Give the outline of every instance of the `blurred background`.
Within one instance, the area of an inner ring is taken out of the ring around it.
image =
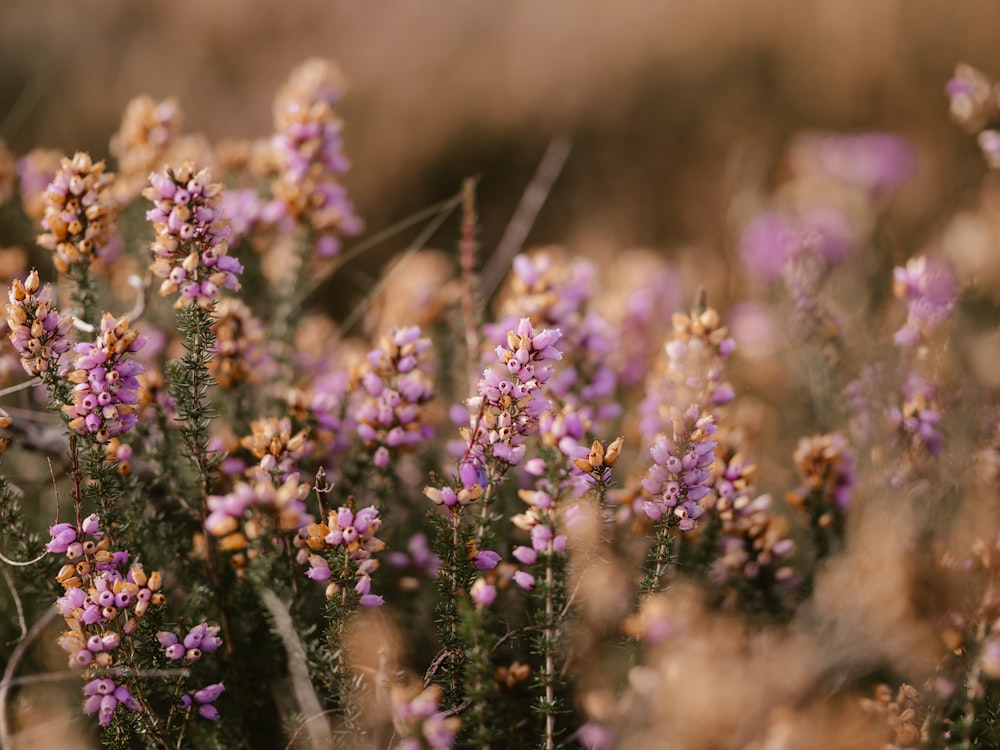
[[[901,243],[930,231],[957,199],[956,186],[977,184],[985,169],[973,140],[949,123],[944,86],[958,60],[1000,74],[1000,5],[994,0],[810,0],[543,2],[292,0],[280,3],[261,0],[175,0],[165,3],[112,0],[4,0],[0,14],[0,136],[17,155],[39,145],[105,156],[125,105],[134,95],[177,96],[185,113],[184,132],[204,132],[210,139],[263,137],[272,131],[271,97],[293,68],[311,54],[339,62],[351,85],[340,112],[346,123],[346,148],[355,165],[345,181],[370,230],[456,192],[464,176],[479,175],[483,249],[488,252],[502,232],[550,139],[564,133],[573,140],[569,158],[528,242],[561,242],[573,249],[698,245],[713,250],[733,241],[727,215],[735,192],[749,184],[763,190],[780,177],[784,142],[802,129],[887,129],[910,136],[920,152],[919,172],[894,199]]]

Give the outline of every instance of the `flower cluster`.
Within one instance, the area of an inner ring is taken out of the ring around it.
[[[803,259],[812,259],[828,267],[841,263],[852,253],[857,243],[855,232],[845,216],[834,208],[817,205],[795,216],[779,211],[771,211],[757,215],[747,223],[740,240],[739,251],[741,259],[752,276],[766,282],[777,280],[785,275],[789,266],[800,264]]]
[[[515,515],[512,519],[515,526],[530,534],[530,546],[521,545],[514,547],[512,554],[519,563],[526,566],[533,566],[540,557],[549,557],[554,553],[565,553],[567,538],[565,534],[557,533],[560,523],[565,524],[566,520],[565,516],[575,505],[563,512],[549,492],[542,490],[519,490],[518,495],[529,507],[526,512]],[[513,574],[513,581],[523,589],[530,590],[534,588],[536,580],[533,574],[520,570]]]
[[[105,172],[104,161],[94,163],[88,154],[79,151],[72,159],[63,158],[57,171],[44,196],[46,205],[42,226],[46,231],[37,237],[37,244],[55,253],[54,264],[61,273],[73,275],[77,266],[89,264],[93,257],[99,257],[111,240],[117,208],[111,193],[114,175]]]
[[[275,102],[275,133],[272,142],[279,173],[273,185],[274,194],[285,206],[287,214],[307,227],[314,238],[316,254],[323,259],[331,257],[340,252],[340,237],[359,234],[363,226],[337,177],[349,169],[349,162],[343,152],[342,123],[332,112],[343,91],[339,73],[327,60],[311,59],[296,70]]]
[[[62,153],[56,149],[36,148],[17,160],[17,170],[21,202],[27,216],[34,221],[40,222],[45,214],[48,205],[45,196],[47,188],[54,178],[64,157]]]
[[[550,408],[550,401],[544,396],[542,386],[554,372],[552,361],[562,358],[561,352],[554,346],[561,336],[559,329],[544,329],[536,332],[528,318],[521,318],[515,330],[508,331],[506,344],[496,347],[496,354],[503,368],[503,372],[487,367],[478,385],[479,395],[469,400],[471,413],[470,428],[462,430],[469,446],[460,464],[459,478],[466,489],[485,484],[484,473],[488,464],[499,464],[501,471],[518,464],[524,458],[526,438],[537,430],[539,417]]]
[[[954,277],[946,264],[924,256],[920,256],[910,260],[905,267],[895,267],[893,274],[893,290],[896,296],[907,303],[907,321],[895,334],[894,340],[900,347],[911,347],[926,340],[953,312],[956,294]]]
[[[37,376],[49,373],[60,376],[65,374],[69,366],[62,356],[73,346],[69,334],[71,319],[61,316],[51,304],[51,287],[47,284],[39,289],[38,271],[32,270],[23,283],[16,278],[12,283],[8,296],[9,302],[6,308],[7,323],[10,330],[8,336],[20,356],[22,365],[29,375]]]
[[[663,374],[648,383],[647,393],[640,410],[640,429],[644,437],[652,441],[666,428],[670,428],[678,416],[695,403],[709,410],[730,402],[734,396],[733,388],[725,381],[724,364],[735,349],[735,344],[714,308],[701,306],[689,314],[675,313],[673,317],[673,331],[671,339],[665,346],[666,362]]]
[[[119,704],[133,711],[140,711],[141,707],[132,695],[126,685],[116,683],[112,678],[97,678],[89,682],[84,686],[83,691],[85,698],[83,709],[86,714],[98,713],[100,726],[108,727]]]
[[[99,713],[99,724],[108,727],[119,704],[136,712],[140,709],[127,686],[112,679],[121,665],[129,663],[131,648],[124,643],[135,634],[140,620],[149,608],[164,604],[159,571],[146,575],[141,565],[129,565],[129,552],[111,550],[109,541],[100,530],[100,520],[96,514],[83,519],[79,527],[66,522],[50,527],[50,540],[46,547],[50,553],[63,554],[70,560],[61,568],[56,577],[66,592],[56,600],[56,607],[70,629],[60,635],[59,644],[69,655],[70,667],[84,670],[84,676],[92,678],[84,687],[85,713]]]
[[[250,482],[239,481],[230,492],[224,495],[209,495],[207,501],[209,514],[205,521],[205,528],[208,533],[218,538],[220,547],[228,551],[242,550],[275,528],[283,532],[294,532],[311,522],[311,518],[307,513],[304,501],[309,491],[309,484],[299,483],[298,474],[292,474],[281,485],[266,477]]]
[[[220,719],[220,714],[214,703],[225,690],[224,684],[220,682],[211,684],[195,692],[182,694],[179,703],[181,707],[187,710],[194,706],[198,707],[196,712],[203,718],[213,721]]]
[[[904,750],[921,745],[928,739],[922,725],[927,708],[919,691],[911,685],[903,683],[894,694],[892,688],[884,683],[875,686],[873,699],[864,699],[861,703],[862,708],[869,714],[882,720],[886,725],[888,744],[884,745],[885,750]]]
[[[675,418],[671,437],[661,433],[650,451],[654,461],[642,483],[643,489],[653,497],[642,505],[644,512],[655,521],[669,514],[679,519],[678,527],[683,531],[690,531],[696,527],[698,519],[704,514],[705,506],[712,498],[712,471],[717,443],[713,436],[717,429],[712,414],[701,412],[696,405],[691,405],[685,413]]]
[[[946,91],[949,98],[951,115],[955,122],[967,132],[976,135],[979,146],[989,166],[993,168],[1000,168],[1000,87],[986,75],[980,71],[966,64],[958,64],[954,76],[947,82]]]
[[[308,429],[299,430],[293,434],[291,420],[287,417],[254,420],[251,424],[251,434],[241,439],[240,444],[249,451],[259,461],[256,465],[247,470],[247,475],[252,479],[271,477],[276,480],[284,480],[291,476],[297,476],[297,463],[311,451],[311,445],[308,440]]]
[[[914,447],[931,456],[939,456],[944,448],[944,437],[941,432],[942,411],[938,399],[937,390],[932,382],[915,373],[911,373],[903,384],[903,402],[901,406],[894,406],[889,409],[888,416],[890,424],[897,432],[905,448]]]
[[[510,297],[502,305],[506,314],[501,323],[493,327],[501,341],[520,316],[528,317],[535,326],[560,330],[560,349],[564,356],[564,364],[547,384],[548,392],[562,403],[571,405],[588,428],[596,421],[614,418],[620,413],[620,407],[614,400],[618,378],[609,360],[614,344],[607,321],[597,313],[587,309],[593,299],[594,278],[597,272],[592,264],[581,259],[564,262],[556,255],[548,252],[540,252],[532,255],[517,255],[513,262]]]
[[[780,606],[780,593],[790,593],[794,587],[796,575],[794,568],[788,564],[788,559],[795,548],[795,543],[789,536],[790,526],[786,518],[773,512],[771,496],[765,494],[752,499],[744,496],[719,513],[722,523],[720,546],[721,552],[711,570],[717,582],[731,585],[733,595],[741,589],[754,591],[750,599],[759,597],[762,601],[743,601],[744,606],[774,608]],[[754,582],[755,587],[747,587],[741,584],[747,581]],[[743,581],[736,583],[737,578]]]
[[[209,370],[221,388],[230,389],[244,383],[257,384],[273,370],[274,362],[269,353],[264,325],[243,301],[237,298],[223,298],[215,309],[216,319],[213,323],[216,343],[216,356],[209,365]]]
[[[394,328],[383,337],[378,347],[367,354],[367,366],[360,372],[360,382],[366,396],[356,409],[357,431],[373,454],[375,465],[380,468],[388,467],[392,451],[416,445],[429,439],[433,433],[423,414],[423,405],[433,397],[433,386],[427,372],[428,355],[431,345],[430,340],[421,336],[420,328],[414,327]]]
[[[808,513],[811,525],[815,528],[842,529],[844,517],[851,504],[851,496],[855,483],[855,457],[845,438],[839,432],[802,438],[793,455],[793,459],[804,485],[786,495],[786,501],[792,506]]]
[[[303,545],[299,554],[299,563],[309,563],[308,577],[317,581],[333,581],[327,589],[327,595],[332,596],[356,579],[353,588],[359,598],[358,602],[365,607],[376,607],[383,603],[382,597],[371,593],[371,583],[370,574],[376,569],[378,564],[373,555],[386,547],[375,535],[382,524],[377,508],[369,506],[357,511],[347,506],[342,506],[335,511],[330,511],[326,522],[308,524],[300,533],[299,538]]]
[[[222,644],[222,640],[218,635],[220,628],[216,626],[211,626],[203,622],[191,627],[183,639],[171,631],[161,631],[157,633],[157,639],[162,647],[167,658],[174,661],[182,660],[186,664],[192,664],[199,661],[204,654],[216,651]]]
[[[137,377],[144,369],[141,363],[125,356],[140,350],[145,345],[145,338],[129,325],[127,316],[117,320],[111,314],[105,314],[101,322],[99,335],[94,343],[85,342],[75,346],[76,356],[74,368],[67,378],[75,385],[73,389],[73,403],[61,407],[68,418],[70,428],[83,435],[91,435],[98,442],[102,443],[131,429],[137,423],[136,406],[139,400],[139,383]]]
[[[111,137],[110,152],[118,161],[120,174],[119,199],[127,203],[137,196],[149,172],[159,167],[165,160],[168,150],[178,135],[182,119],[182,112],[178,101],[172,97],[159,102],[146,95],[134,98],[126,105],[119,130]]]
[[[167,295],[179,291],[180,295],[174,306],[181,307],[194,303],[207,308],[217,297],[221,288],[240,289],[238,278],[244,269],[237,259],[228,255],[228,225],[223,218],[221,204],[222,184],[214,183],[207,169],[196,171],[192,163],[186,162],[179,168],[167,167],[150,175],[150,184],[141,194],[155,205],[145,215],[153,224],[156,237],[151,247],[154,259],[150,270],[161,279],[160,294]]]
[[[435,684],[421,690],[408,690],[397,686],[392,692],[394,724],[397,732],[404,738],[393,746],[394,750],[450,750],[461,726],[461,719],[456,716],[451,716],[440,709],[441,689]]]

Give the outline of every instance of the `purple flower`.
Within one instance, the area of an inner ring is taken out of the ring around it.
[[[927,337],[951,315],[955,305],[956,283],[950,268],[941,262],[922,255],[909,261],[905,267],[894,268],[893,289],[896,297],[907,302],[908,317],[904,325],[896,333],[894,339],[897,345],[907,347],[914,346]]]
[[[130,429],[138,422],[135,410],[138,399],[139,383],[137,377],[145,369],[138,361],[126,358],[125,354],[138,352],[146,341],[135,329],[130,328],[127,316],[118,320],[106,313],[102,319],[99,335],[94,343],[81,343],[76,346],[76,368],[69,375],[69,379],[76,384],[73,390],[73,403],[62,406],[63,412],[70,418],[69,427],[79,433],[92,435],[97,442],[104,443]]]
[[[295,221],[308,227],[312,235],[316,237],[315,253],[322,258],[334,257],[340,250],[340,237],[357,235],[364,226],[338,177],[349,169],[349,162],[343,153],[342,123],[333,113],[333,107],[339,101],[342,84],[334,66],[324,60],[312,59],[297,69],[274,103],[276,132],[272,139],[272,146],[279,168],[279,176],[272,185],[274,195],[284,206],[286,214]]]
[[[51,306],[51,287],[47,284],[39,290],[39,276],[33,268],[23,283],[15,278],[9,291],[9,303],[6,307],[6,316],[9,329],[9,338],[20,357],[23,368],[31,377],[49,373],[61,376],[66,374],[70,365],[62,356],[73,347],[69,334],[72,321],[67,317],[62,317],[56,309]]]
[[[806,136],[815,150],[819,167],[830,177],[874,191],[879,191],[899,185],[911,177],[916,168],[916,155],[912,143],[904,137],[893,133],[872,131],[849,134],[836,133]]]
[[[499,554],[490,550],[483,550],[476,555],[473,561],[476,568],[480,570],[487,570],[495,568],[499,563],[501,558]]]
[[[486,579],[479,577],[473,584],[470,589],[470,595],[475,603],[479,606],[486,607],[492,605],[496,598],[497,594],[497,590],[495,586],[487,582]]]
[[[683,531],[692,530],[705,510],[699,502],[712,493],[712,480],[710,468],[715,460],[716,440],[712,437],[716,430],[714,418],[710,413],[702,413],[697,406],[691,406],[681,419],[675,420],[672,438],[661,434],[651,449],[653,463],[642,482],[642,488],[654,498],[642,507],[650,519],[657,520],[670,512],[679,519],[679,528]]]
[[[832,207],[816,206],[795,217],[776,211],[763,213],[750,220],[744,229],[739,246],[740,257],[748,271],[762,281],[769,282],[779,279],[787,264],[799,256],[808,254],[820,259],[827,266],[837,265],[845,260],[853,251],[857,243],[856,232],[844,214]]]
[[[224,217],[221,203],[222,185],[214,182],[208,170],[195,171],[194,165],[188,162],[176,169],[169,166],[150,175],[150,186],[143,191],[143,196],[155,204],[145,215],[153,224],[156,237],[151,249],[154,257],[151,267],[153,274],[162,279],[160,294],[165,295],[180,292],[174,307],[183,307],[192,303],[207,308],[223,288],[234,290],[239,289],[238,277],[244,269],[236,259],[228,256],[229,227]]]
[[[528,572],[519,570],[513,574],[513,581],[521,588],[527,591],[533,590],[536,584],[536,581],[534,576]]]
[[[100,256],[111,241],[118,205],[111,195],[111,187],[115,175],[105,172],[105,163],[101,161],[94,163],[88,154],[77,151],[72,160],[64,158],[44,194],[45,214],[41,222],[45,232],[37,237],[37,244],[55,253],[54,264],[61,274],[73,274],[75,267],[89,264],[93,256]]]
[[[367,358],[367,367],[361,376],[361,385],[366,395],[356,408],[357,431],[373,454],[373,461],[378,468],[386,468],[394,454],[425,442],[433,434],[424,414],[424,406],[434,395],[433,385],[429,376],[429,364],[430,340],[422,336],[418,326],[394,328],[382,338],[379,347],[369,352]]]

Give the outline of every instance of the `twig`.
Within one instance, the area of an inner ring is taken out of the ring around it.
[[[463,182],[462,195],[462,229],[460,245],[461,291],[461,305],[468,363],[469,392],[475,392],[478,377],[479,363],[479,345],[477,313],[477,305],[474,297],[476,288],[475,269],[476,252],[478,247],[476,240],[477,221],[476,208],[476,179],[468,178]],[[483,503],[485,514],[487,505]]]
[[[417,237],[414,242],[400,257],[398,261],[382,278],[371,291],[343,322],[339,330],[341,335],[346,333],[360,318],[376,297],[383,291],[389,280],[403,268],[408,260],[412,258],[415,253],[421,250],[455,209],[460,201],[453,200],[445,203],[436,216]]]
[[[7,713],[7,700],[14,673],[22,660],[27,649],[31,644],[56,616],[57,612],[56,608],[51,608],[37,621],[15,647],[5,668],[0,686],[0,750],[8,750],[12,749],[10,729]]]
[[[0,133],[7,133],[8,138],[14,135],[24,123],[37,103],[41,100],[46,88],[41,76],[36,76],[19,91],[16,98],[0,123]]]
[[[295,629],[292,619],[284,602],[270,589],[265,589],[260,592],[261,599],[271,616],[274,630],[282,642],[286,653],[288,668],[294,694],[300,710],[303,714],[314,718],[325,714],[310,679],[308,671],[306,651]],[[316,725],[308,722],[309,726],[308,733],[308,743],[311,748],[322,748],[330,745],[331,736],[329,724]]]
[[[137,294],[136,301],[132,308],[127,314],[129,321],[134,323],[141,317],[145,310],[148,287],[151,279],[151,275],[147,276],[146,282],[136,274],[131,274],[128,278],[128,284],[136,290]]]
[[[48,550],[42,552],[39,556],[31,560],[25,561],[18,561],[8,558],[2,553],[0,553],[0,562],[16,567],[28,567],[42,560],[48,554]],[[4,571],[5,576],[8,574]]]
[[[0,389],[0,397],[41,385],[43,384],[42,379],[37,377],[19,384]]]
[[[13,580],[8,570],[4,569],[3,574],[6,583],[13,599],[17,613],[18,622],[21,632],[18,640],[23,639],[27,634],[27,627],[24,615],[23,606],[15,585]]]
[[[350,261],[395,235],[430,218],[443,211],[451,212],[461,201],[461,195],[456,195],[427,207],[409,216],[372,235],[356,245],[337,258],[333,266],[311,283],[304,286],[292,311],[293,313],[299,310],[311,296],[339,270]]]
[[[512,259],[522,248],[525,240],[563,167],[571,149],[571,139],[564,134],[552,139],[521,199],[494,252],[482,269],[480,291],[480,305],[485,305],[495,291]]]

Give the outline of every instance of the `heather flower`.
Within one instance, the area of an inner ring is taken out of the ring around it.
[[[804,486],[788,494],[786,498],[790,504],[808,512],[812,523],[819,528],[840,527],[851,502],[851,494],[855,484],[855,457],[846,440],[840,433],[830,433],[801,439],[793,455],[793,459]]]
[[[74,369],[67,377],[75,385],[72,392],[74,402],[61,407],[69,419],[69,427],[82,435],[92,435],[96,441],[102,443],[131,429],[137,422],[136,407],[139,400],[139,383],[137,377],[144,370],[140,362],[125,357],[141,349],[146,340],[134,329],[130,328],[127,316],[117,320],[111,314],[105,314],[101,322],[99,335],[94,343],[82,343],[75,346],[76,358]]]
[[[9,302],[6,308],[7,323],[10,330],[8,336],[20,356],[23,368],[31,377],[49,374],[59,376],[65,375],[70,365],[62,356],[73,346],[69,334],[71,320],[67,317],[62,317],[56,309],[51,306],[51,287],[47,284],[39,290],[39,278],[36,270],[32,270],[23,283],[16,278],[12,283],[8,296]]]
[[[275,197],[284,204],[288,215],[308,228],[314,241],[316,254],[323,259],[331,257],[340,252],[340,237],[359,234],[363,226],[337,177],[349,169],[349,163],[343,152],[342,123],[332,112],[342,92],[339,73],[329,62],[313,58],[296,70],[275,101],[275,134],[272,143],[279,174],[272,187]]]
[[[216,317],[214,325],[216,356],[209,365],[209,370],[221,388],[230,389],[244,383],[253,385],[261,382],[262,378],[274,371],[274,362],[269,353],[266,331],[263,324],[243,301],[237,298],[224,298],[218,304],[215,311]]]
[[[954,76],[947,83],[946,88],[952,117],[966,132],[973,133],[980,131],[990,122],[1000,116],[1000,96],[995,83],[982,72],[966,64],[958,64]]]
[[[408,568],[428,578],[435,578],[441,565],[441,559],[432,552],[426,535],[422,531],[410,536],[406,546],[406,552],[396,550],[387,556],[388,563],[395,568]]]
[[[36,148],[16,161],[21,201],[25,214],[34,221],[41,221],[46,211],[46,190],[55,177],[63,157],[59,150]]]
[[[796,216],[776,211],[766,212],[755,217],[745,226],[739,245],[740,258],[751,275],[767,283],[780,278],[785,267],[802,256],[808,256],[821,262],[824,267],[832,267],[844,261],[855,249],[857,242],[856,233],[846,217],[834,208],[823,206],[816,206]]]
[[[544,396],[542,388],[554,372],[551,362],[563,356],[554,345],[562,335],[558,329],[545,329],[536,332],[528,318],[522,318],[515,329],[508,332],[506,344],[497,347],[495,351],[503,371],[486,368],[478,387],[479,395],[469,400],[471,413],[470,428],[463,431],[468,447],[460,462],[459,478],[465,488],[486,484],[486,464],[496,464],[501,474],[509,467],[520,463],[525,453],[525,439],[538,429],[539,418],[551,407],[550,401]]]
[[[379,469],[387,466],[393,453],[416,445],[429,439],[433,433],[426,421],[423,406],[433,397],[433,386],[427,371],[430,340],[420,336],[420,328],[415,327],[395,328],[383,337],[379,347],[368,353],[366,364],[360,371],[360,383],[365,395],[356,409],[357,431],[373,455],[375,464]]]
[[[306,545],[315,552],[328,548],[341,547],[357,559],[367,559],[374,553],[384,548],[384,544],[374,536],[382,524],[376,507],[372,505],[355,512],[349,507],[343,505],[335,511],[330,512],[326,523],[310,524],[306,529],[307,534]]]
[[[916,163],[916,155],[912,144],[904,137],[890,132],[868,131],[870,132],[805,134],[797,138],[793,149],[808,155],[823,174],[839,181],[875,192],[890,188],[906,181],[913,174]]]
[[[496,599],[497,593],[496,586],[490,583],[484,577],[478,577],[470,588],[470,596],[475,604],[480,607],[488,607],[492,605]]]
[[[199,661],[204,654],[216,651],[221,646],[222,641],[218,634],[220,629],[218,626],[210,626],[203,622],[196,625],[190,629],[183,639],[168,631],[161,631],[157,633],[157,639],[162,647],[167,658],[175,661],[183,659],[185,663],[190,664]]]
[[[419,692],[415,689],[406,690],[400,687],[394,687],[392,691],[392,714],[396,730],[403,739],[395,746],[396,750],[447,750],[451,748],[461,724],[461,719],[456,716],[448,716],[440,710],[441,689],[436,685],[432,685]]]
[[[138,195],[150,171],[162,166],[169,149],[178,136],[182,120],[182,112],[176,98],[169,98],[159,102],[144,94],[133,99],[126,105],[119,130],[111,137],[110,152],[117,160],[121,179],[118,191],[120,203],[126,204]]]
[[[263,537],[267,530],[272,527],[283,532],[293,532],[309,524],[312,518],[307,514],[304,501],[309,491],[309,485],[300,483],[297,474],[292,474],[281,485],[270,479],[258,479],[252,482],[238,482],[230,492],[224,495],[210,495],[207,501],[209,514],[205,521],[205,530],[219,539],[219,544],[222,549],[233,551],[245,548],[247,544]]]
[[[791,594],[796,582],[796,573],[787,563],[787,559],[795,549],[794,541],[789,537],[789,524],[784,516],[775,514],[771,509],[771,496],[761,495],[755,498],[743,497],[717,513],[722,521],[720,546],[721,554],[712,565],[712,574],[716,581],[729,587],[728,597],[733,605],[733,598],[742,598],[744,605],[753,608],[774,609],[781,601],[781,595]]]
[[[179,703],[185,710],[195,706],[200,717],[213,721],[220,719],[220,713],[213,704],[225,690],[224,683],[218,682],[207,686],[192,693],[186,693],[181,696]]]
[[[689,531],[695,527],[712,495],[712,476],[710,470],[715,460],[717,441],[713,439],[716,429],[714,417],[709,413],[703,413],[693,404],[683,415],[675,419],[671,436],[660,435],[651,450],[653,463],[642,482],[642,487],[653,497],[643,505],[644,513],[655,521],[664,516],[679,518],[678,527],[683,531]]]
[[[944,438],[941,432],[942,411],[937,399],[937,390],[931,382],[917,374],[911,373],[903,385],[903,402],[901,406],[893,406],[888,411],[888,419],[906,447],[920,448],[930,456],[939,456],[943,450]]]
[[[151,268],[153,274],[162,279],[160,293],[165,296],[179,291],[180,295],[175,303],[178,308],[194,303],[206,308],[217,298],[221,288],[236,290],[240,288],[238,277],[244,270],[238,260],[228,255],[229,228],[223,217],[221,205],[222,185],[213,181],[207,169],[196,172],[193,163],[187,162],[178,168],[167,167],[150,175],[150,184],[142,194],[155,205],[145,215],[153,224],[156,237],[151,247],[154,258]]]
[[[984,157],[989,167],[993,169],[1000,169],[1000,130],[992,129],[985,129],[978,134],[977,138],[977,142]]]
[[[298,462],[308,455],[312,447],[308,440],[308,429],[302,429],[293,434],[291,420],[287,417],[254,420],[251,424],[252,434],[241,439],[240,444],[252,453],[259,463],[249,471],[251,478],[262,478],[268,476],[283,480],[296,473]]]
[[[114,221],[118,208],[110,193],[115,175],[105,172],[105,162],[94,163],[88,154],[79,151],[72,159],[62,158],[59,168],[45,192],[45,213],[41,223],[45,232],[37,237],[37,244],[55,253],[54,264],[61,273],[75,276],[79,267],[88,265],[92,258],[101,256],[111,242]]]
[[[955,304],[955,279],[949,267],[939,261],[922,256],[909,260],[905,267],[894,268],[893,289],[896,297],[907,302],[907,320],[894,336],[896,344],[903,347],[914,346],[924,340],[951,315]]]
[[[133,711],[141,711],[140,706],[125,685],[120,685],[108,678],[91,680],[82,690],[86,698],[83,709],[86,714],[98,713],[99,723],[103,728],[109,726],[119,704]]]
[[[564,363],[546,385],[547,392],[562,403],[572,407],[588,426],[597,421],[617,417],[622,407],[613,399],[619,382],[610,361],[615,339],[608,323],[601,315],[587,308],[593,301],[594,280],[597,272],[592,264],[581,259],[562,264],[548,252],[540,252],[533,255],[519,255],[514,258],[509,295],[503,302],[504,316],[498,324],[486,328],[499,344],[506,338],[506,331],[514,327],[518,316],[528,317],[534,326],[559,330]]]
[[[673,317],[673,334],[665,347],[666,361],[664,371],[651,378],[647,388],[647,394],[640,407],[640,430],[646,439],[654,441],[664,427],[670,429],[678,416],[695,403],[709,409],[728,404],[735,396],[732,388],[724,378],[724,364],[735,349],[735,344],[715,309],[708,307],[690,314],[675,313]]]
[[[84,678],[89,680],[83,688],[85,713],[98,713],[101,726],[109,725],[119,704],[138,712],[139,706],[127,687],[108,677],[119,672],[125,660],[122,647],[138,630],[139,622],[151,606],[162,605],[166,599],[160,591],[162,583],[159,571],[147,575],[140,564],[129,565],[129,552],[112,550],[109,540],[101,533],[99,516],[90,515],[78,525],[63,523],[52,525],[47,549],[54,553],[64,553],[71,562],[63,565],[55,577],[65,592],[55,602],[56,610],[64,619],[69,629],[59,637],[58,644],[68,655],[69,668],[81,670]],[[130,643],[127,648],[131,652],[135,645]]]
[[[379,565],[372,555],[384,549],[385,544],[375,536],[382,524],[377,508],[369,506],[356,511],[350,506],[342,506],[330,512],[325,522],[311,523],[301,530],[297,542],[301,547],[298,557],[300,563],[308,563],[310,567],[306,574],[311,580],[324,581],[336,578],[327,590],[327,595],[331,596],[343,587],[351,585],[351,580],[357,579],[352,586],[359,604],[364,607],[378,607],[383,603],[382,597],[371,593],[371,574]]]

